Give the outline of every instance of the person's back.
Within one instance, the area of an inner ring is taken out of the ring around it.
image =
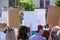
[[[46,40],[46,38],[42,36],[43,32],[43,26],[39,25],[38,28],[38,32],[36,33],[35,34],[33,37],[29,38],[29,40]]]
[[[0,23],[0,40],[6,40],[6,34],[4,32],[7,26],[6,23]]]
[[[47,39],[38,33],[36,33],[35,36],[30,38],[29,40],[45,40]]]

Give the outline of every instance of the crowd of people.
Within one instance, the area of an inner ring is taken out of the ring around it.
[[[38,29],[34,35],[30,35],[30,28],[26,26],[21,25],[23,26],[20,26],[19,30],[18,28],[17,37],[13,28],[6,27],[6,25],[2,26],[4,27],[0,27],[0,40],[60,40],[60,27],[56,26],[52,28],[51,28],[48,30],[44,30],[42,25],[38,25]],[[0,24],[0,26],[1,26],[1,25]]]

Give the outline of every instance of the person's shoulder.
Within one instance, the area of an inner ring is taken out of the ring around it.
[[[42,36],[41,38],[42,40],[46,40],[46,38]]]
[[[38,37],[42,40],[46,40],[46,38],[42,36]]]
[[[32,35],[32,36],[28,38],[30,39],[36,37],[34,36],[36,35]]]
[[[45,36],[44,38],[43,36],[43,40],[46,40]]]
[[[29,40],[31,40],[35,38],[35,35],[31,35],[33,36],[29,37]]]

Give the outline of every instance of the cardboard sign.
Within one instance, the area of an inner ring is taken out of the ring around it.
[[[58,21],[58,25],[60,28],[60,17]]]
[[[47,24],[51,25],[52,24],[57,26],[58,24],[58,20],[60,17],[60,7],[53,6],[49,6],[48,8],[47,19]]]
[[[21,11],[17,8],[9,8],[9,27],[14,28],[18,27],[19,25],[19,20],[20,22],[19,17],[19,11]]]

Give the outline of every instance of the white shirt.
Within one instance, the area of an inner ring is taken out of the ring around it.
[[[0,31],[0,40],[6,40],[6,34],[4,32]]]

